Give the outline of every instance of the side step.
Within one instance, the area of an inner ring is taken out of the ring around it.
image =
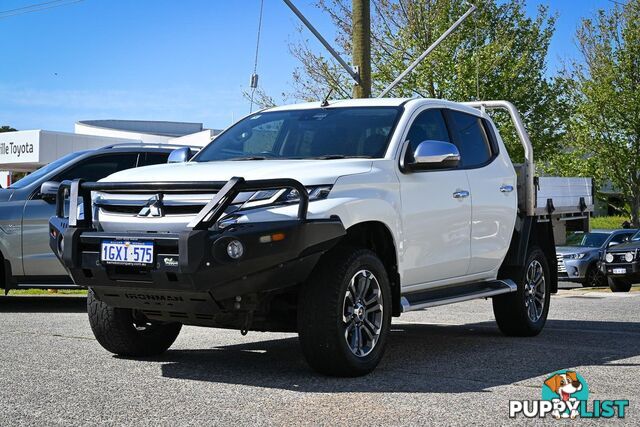
[[[509,279],[499,280],[459,285],[442,287],[405,294],[401,299],[402,312],[413,311],[436,306],[465,301],[473,299],[491,297],[497,295],[514,292],[518,289],[516,283]]]

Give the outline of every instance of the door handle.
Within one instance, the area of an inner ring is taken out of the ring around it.
[[[500,188],[500,192],[504,193],[508,193],[513,191],[514,189],[515,188],[511,185],[502,185]]]
[[[453,193],[453,198],[458,199],[469,197],[470,194],[469,191],[464,190],[460,190]]]

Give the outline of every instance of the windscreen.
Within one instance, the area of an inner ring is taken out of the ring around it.
[[[601,247],[605,242],[610,234],[602,233],[586,233],[583,237],[579,244],[576,246],[589,247]]]
[[[85,153],[87,151],[77,151],[79,152],[74,152],[60,158],[40,168],[19,180],[12,184],[7,188],[14,189],[20,189],[28,186],[33,183],[37,181],[42,177],[46,175],[50,172],[55,170],[61,166]]]
[[[355,157],[376,158],[384,157],[392,130],[400,114],[400,107],[346,107],[344,108],[325,108],[257,113],[242,120],[220,135],[193,159],[198,162],[229,160],[309,159],[318,158],[322,159]]]

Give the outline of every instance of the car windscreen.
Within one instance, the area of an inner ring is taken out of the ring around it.
[[[588,233],[583,236],[581,241],[575,246],[588,247],[601,247],[605,242],[610,235],[611,234],[605,233]]]
[[[233,160],[302,159],[356,157],[379,158],[384,156],[390,137],[391,132],[400,114],[400,107],[340,107],[266,112],[254,114],[242,120],[215,138],[214,142],[206,147],[192,160],[198,162]]]
[[[631,238],[632,241],[640,241],[640,231],[636,232],[636,234],[634,234]]]
[[[66,155],[40,168],[12,184],[7,188],[14,189],[20,189],[28,186],[37,181],[42,177],[62,166],[83,154],[87,151],[78,151]]]

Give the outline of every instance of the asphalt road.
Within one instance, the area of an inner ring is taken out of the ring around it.
[[[170,351],[154,360],[130,360],[111,356],[95,342],[87,322],[82,297],[0,297],[0,425],[42,424],[51,425],[234,425],[238,424],[277,425],[504,425],[514,423],[508,417],[508,400],[539,399],[544,378],[557,369],[575,368],[588,382],[591,399],[630,399],[630,408],[624,423],[640,425],[640,291],[615,295],[607,292],[563,289],[552,301],[549,322],[539,337],[522,339],[503,337],[494,324],[490,301],[479,300],[410,313],[395,321],[384,362],[370,376],[354,379],[337,379],[318,376],[305,365],[294,334],[250,333],[244,337],[238,332],[191,327],[186,327]],[[540,424],[540,420],[518,420],[519,424]],[[589,424],[600,424],[603,420],[580,420]],[[546,418],[546,424],[561,425],[558,421]]]

